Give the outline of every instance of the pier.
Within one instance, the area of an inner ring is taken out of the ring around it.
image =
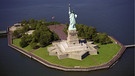
[[[135,47],[135,44],[131,45],[125,45],[126,48]]]
[[[5,31],[0,31],[0,34],[7,34],[7,31],[3,30]]]
[[[0,37],[2,37],[7,35],[7,31],[0,31]]]

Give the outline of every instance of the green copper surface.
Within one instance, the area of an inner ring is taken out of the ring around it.
[[[71,13],[70,5],[69,3],[69,19],[70,23],[68,29],[69,30],[76,30],[76,25],[75,27],[76,21],[75,19],[77,18],[77,17],[76,13],[75,15],[73,11]]]

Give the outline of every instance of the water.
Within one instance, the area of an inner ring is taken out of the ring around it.
[[[134,44],[134,18],[133,7],[134,3],[133,0],[77,0],[71,1],[73,0],[0,0],[0,30],[6,30],[7,26],[10,26],[17,22],[18,22],[24,19],[32,19],[30,18],[38,19],[42,19],[46,18],[47,21],[52,21],[50,17],[55,16],[54,20],[63,23],[68,23],[68,5],[69,1],[70,1],[71,5],[75,12],[76,13],[78,14],[77,23],[80,23],[93,26],[97,28],[98,31],[102,32],[106,32],[110,35],[115,37],[117,39],[122,43],[126,45],[127,44]],[[110,69],[106,69],[102,70],[87,72],[66,72],[54,69],[49,68],[33,60],[32,60],[13,49],[7,46],[7,38],[0,38],[0,49],[1,47],[0,54],[0,76],[48,76],[46,75],[53,76],[133,76],[134,74],[134,49],[132,48],[128,48],[123,55],[117,64]]]

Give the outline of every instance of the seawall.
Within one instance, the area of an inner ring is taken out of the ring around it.
[[[48,67],[53,68],[60,70],[67,71],[90,71],[94,70],[105,69],[109,68],[113,65],[116,63],[114,62],[118,62],[116,61],[121,57],[124,52],[126,48],[126,47],[117,40],[114,38],[110,36],[117,44],[121,46],[121,48],[119,52],[108,62],[107,63],[96,66],[89,67],[85,68],[75,67],[74,68],[61,66],[54,64],[51,63],[39,57],[32,53],[26,51],[20,48],[15,46],[15,45],[12,44],[12,34],[9,30],[8,35],[8,46],[9,46],[14,49],[27,56],[30,58],[35,60],[44,65]]]

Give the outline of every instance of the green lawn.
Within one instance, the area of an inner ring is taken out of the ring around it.
[[[98,51],[99,51],[99,55],[90,55],[82,60],[83,61],[71,59],[68,58],[60,60],[55,56],[49,56],[48,53],[46,46],[45,48],[40,48],[37,50],[33,52],[35,54],[48,61],[52,63],[55,63],[56,64],[65,66],[70,67],[78,66],[85,67],[97,65],[102,64],[107,62],[111,59],[112,59],[115,54],[116,56],[116,53],[120,50],[120,46],[115,44],[109,44],[105,45],[99,45],[99,47],[100,47]]]
[[[99,54],[97,55],[90,55],[85,58],[84,59],[80,61],[80,60],[69,59],[69,58],[59,60],[57,57],[58,56],[49,56],[49,54],[47,50],[47,47],[36,49],[38,50],[33,51],[34,54],[52,63],[59,65],[70,67],[79,66],[84,67],[88,67],[92,66],[99,65],[103,64],[109,61],[113,58],[113,55],[114,57],[119,50],[120,50],[120,46],[116,44],[112,43],[112,44],[103,45],[99,45],[100,48],[98,50]],[[16,39],[14,40],[13,41],[14,45],[19,46],[20,48],[19,43],[20,39]],[[28,47],[22,48],[29,51],[30,50],[32,50],[30,46],[26,46]]]
[[[13,44],[19,47],[20,47],[19,42],[22,40],[20,39],[13,39]]]
[[[13,43],[16,47],[17,46],[21,48],[21,46],[19,44],[21,40],[22,39],[13,39]],[[27,47],[21,49],[27,50],[25,51],[29,51],[33,50],[29,44]]]
[[[120,46],[116,44],[112,43],[112,44],[103,45],[99,45],[100,48],[98,49],[99,53],[98,55],[94,56],[92,56],[94,60],[98,62],[100,64],[102,64],[109,61],[111,59],[117,54],[120,49]]]

